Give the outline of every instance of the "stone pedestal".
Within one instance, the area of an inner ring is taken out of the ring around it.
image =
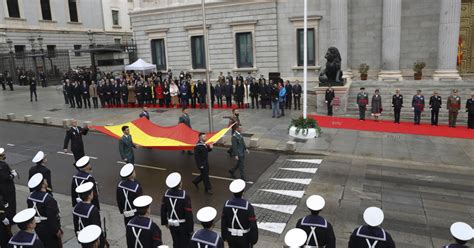
[[[51,124],[52,120],[51,122],[51,117],[43,117],[43,124],[47,125],[50,124]]]
[[[379,73],[378,78],[378,80],[381,81],[403,81],[403,78],[400,70],[383,70]]]
[[[8,121],[12,121],[16,119],[16,117],[15,113],[8,113],[7,115],[7,119]]]
[[[347,82],[344,86],[337,86],[331,87],[334,89],[335,97],[340,99],[339,100],[339,106],[333,106],[333,111],[334,115],[343,114],[345,114],[347,110],[349,94],[349,90],[351,86],[351,82]],[[316,112],[319,114],[327,114],[327,105],[325,102],[325,94],[327,87],[315,87],[316,99]]]

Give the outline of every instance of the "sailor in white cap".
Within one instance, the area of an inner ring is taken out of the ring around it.
[[[36,155],[33,157],[32,161],[35,165],[30,168],[29,171],[29,179],[34,175],[37,173],[41,173],[46,181],[47,181],[48,185],[47,191],[52,194],[52,188],[51,173],[50,169],[49,169],[45,166],[47,162],[47,157],[45,153],[41,151],[38,151]]]
[[[306,246],[332,248],[336,247],[336,241],[335,236],[332,225],[326,219],[319,215],[319,212],[324,208],[325,204],[324,198],[319,195],[311,195],[306,201],[306,207],[310,210],[311,214],[302,218],[297,221],[296,227],[301,229],[305,231],[308,237],[305,243]]]
[[[307,235],[305,231],[301,229],[297,228],[292,228],[294,229],[289,230],[285,235],[284,241],[286,246],[283,247],[296,248],[303,247],[306,242],[307,238]]]
[[[124,165],[120,171],[121,180],[118,184],[116,192],[117,203],[120,213],[123,214],[125,226],[136,214],[136,208],[132,204],[135,199],[143,194],[142,186],[135,180],[136,175],[135,173],[135,169],[133,164],[128,163]]]
[[[205,248],[203,247],[212,248],[224,248],[224,243],[220,235],[212,230],[217,213],[216,209],[208,206],[209,207],[204,207],[200,209],[197,213],[197,219],[202,223],[203,229],[198,230],[192,235],[191,240],[191,248]]]
[[[46,180],[41,173],[37,173],[32,176],[28,182],[28,186],[31,192],[27,199],[27,204],[29,208],[35,209],[36,213],[35,219],[36,221],[36,226],[35,230],[45,247],[57,248],[62,247],[62,239],[63,231],[61,230],[60,213],[59,207],[57,202],[52,195],[47,192],[48,185]]]
[[[101,227],[96,225],[89,225],[85,227],[78,233],[77,238],[78,242],[81,244],[82,248],[99,248],[100,246],[100,238],[103,236]]]
[[[465,248],[469,247],[465,244],[469,241],[474,238],[474,232],[473,228],[469,225],[463,222],[456,222],[451,225],[450,230],[452,236],[455,242],[455,243],[444,246],[442,247],[445,248]]]
[[[160,228],[153,221],[150,216],[150,206],[153,200],[151,196],[145,195],[136,198],[133,203],[137,210],[137,215],[128,222],[126,230],[127,247],[143,248],[150,247],[157,247],[163,244],[162,241],[162,237]]]
[[[233,193],[234,197],[226,202],[223,207],[221,223],[221,232],[224,241],[227,241],[230,248],[244,248],[251,247],[257,243],[258,239],[258,231],[254,209],[250,202],[242,198],[246,185],[245,181],[241,179],[238,179],[231,182],[228,189]]]
[[[75,165],[78,170],[78,172],[73,176],[71,184],[71,198],[73,208],[77,203],[78,195],[76,192],[76,188],[82,184],[86,182],[92,182],[94,186],[93,189],[94,196],[92,202],[93,205],[100,211],[100,206],[98,193],[97,184],[95,178],[90,174],[92,171],[92,166],[90,163],[90,157],[85,156],[76,161]]]
[[[161,210],[161,224],[167,226],[170,230],[173,241],[173,248],[187,248],[189,245],[190,237],[193,232],[194,224],[191,202],[189,195],[182,189],[181,176],[178,172],[172,172],[166,179],[166,184],[169,189],[165,193],[162,199]]]
[[[0,247],[6,246],[11,235],[11,225],[13,217],[16,212],[16,191],[15,187],[14,178],[19,176],[15,170],[11,170],[10,166],[5,162],[6,156],[4,148],[0,148]]]
[[[68,150],[69,141],[71,141],[71,150],[74,156],[74,160],[77,161],[84,156],[85,156],[83,140],[82,141],[82,136],[87,134],[89,130],[87,126],[87,125],[83,128],[79,126],[77,126],[77,120],[72,119],[70,123],[71,123],[71,127],[70,128],[66,133],[63,149],[66,154]]]
[[[21,211],[14,216],[13,220],[17,225],[20,230],[9,240],[9,247],[36,248],[41,248],[45,247],[35,232],[36,223],[34,219],[36,212],[33,208],[29,208]]]
[[[82,229],[87,226],[92,225],[102,226],[100,213],[98,208],[92,203],[94,196],[94,184],[91,182],[86,182],[78,186],[75,190],[79,197],[78,202],[73,210],[73,219],[74,229],[77,235]],[[104,247],[107,241],[103,235],[100,239],[100,247]]]
[[[395,244],[390,234],[380,227],[384,219],[384,213],[380,208],[372,206],[368,208],[364,211],[363,218],[366,224],[359,227],[354,230],[350,238],[348,248],[357,248],[361,247],[376,248],[395,248]]]

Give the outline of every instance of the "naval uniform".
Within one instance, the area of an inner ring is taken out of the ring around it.
[[[399,94],[394,94],[392,98],[392,106],[394,110],[394,122],[396,123],[400,123],[400,115],[401,109],[403,106],[403,95]]]
[[[118,184],[116,192],[117,204],[120,212],[124,217],[125,226],[135,215],[137,210],[133,207],[133,202],[137,197],[142,195],[143,191],[141,186],[138,182],[125,179],[127,180],[123,180]]]
[[[36,226],[35,231],[44,245],[49,248],[62,247],[62,241],[56,235],[61,228],[60,217],[60,212],[57,201],[52,197],[49,193],[40,191],[33,191],[27,199],[28,208],[34,208],[36,212],[35,218],[36,220]]]
[[[193,231],[194,223],[190,196],[185,191],[180,189],[168,189],[165,193],[162,199],[161,210],[161,225],[168,225],[172,236],[174,248],[187,248],[189,244],[190,240],[190,236]]]
[[[436,96],[434,95],[430,97],[429,103],[431,111],[431,125],[438,125],[438,123],[439,109],[440,109],[442,104],[442,100],[441,96]]]
[[[470,247],[466,245],[456,244],[450,244],[442,247],[445,248],[468,248]]]
[[[0,193],[0,247],[7,247],[8,242],[11,237],[11,225],[5,225],[3,222],[3,221],[6,217],[5,210],[5,205],[7,205],[8,206],[4,200],[3,199],[4,196]]]
[[[194,233],[191,238],[191,243],[190,248],[224,248],[224,243],[221,237],[218,233],[208,229],[201,229]]]
[[[149,217],[141,216],[137,216],[131,219],[127,225],[126,231],[127,247],[132,248],[155,248],[162,245],[162,240],[161,231],[158,226]]]
[[[32,233],[24,231],[20,231],[17,233],[10,239],[8,248],[43,248],[45,247],[38,237],[37,233]]]
[[[98,191],[97,184],[93,176],[87,172],[79,171],[73,177],[71,185],[71,193],[72,207],[75,207],[78,201],[77,201],[79,196],[76,192],[75,189],[80,185],[87,182],[91,182],[94,184],[93,191],[94,196],[92,200],[92,204],[100,211],[100,207],[98,195]]]
[[[305,217],[300,219],[299,219],[297,223],[296,228],[300,228],[306,232],[308,236],[307,240],[305,243],[306,246],[316,248],[320,247],[329,248],[336,248],[336,241],[332,225],[327,220],[322,217],[318,215],[309,215]]]
[[[0,195],[3,196],[3,200],[4,204],[3,204],[5,216],[9,219],[11,223],[13,218],[16,213],[16,192],[14,180],[14,176],[15,175],[11,174],[11,169],[8,164],[4,161],[0,161]],[[0,221],[4,220],[2,218]]]
[[[73,210],[73,220],[74,228],[76,235],[85,227],[92,225],[96,225],[101,227],[101,217],[99,211],[99,209],[90,203],[80,202],[76,204]],[[99,247],[105,247],[105,236],[101,235],[100,239],[100,243]]]
[[[85,155],[84,148],[83,140],[82,139],[82,135],[87,135],[87,134],[89,130],[88,128],[83,128],[78,126],[76,127],[71,127],[66,133],[66,137],[65,137],[63,149],[67,149],[68,147],[69,141],[71,141],[71,150],[74,156],[75,161],[79,160],[81,158]]]
[[[31,179],[31,177],[37,173],[40,173],[46,181],[48,185],[47,192],[51,194],[52,194],[52,190],[51,173],[50,169],[49,169],[40,163],[37,163],[37,164],[29,169],[29,177],[27,178]],[[30,193],[31,192],[34,190],[30,189]]]
[[[395,248],[395,244],[390,234],[383,229],[379,227],[372,227],[367,225],[363,225],[355,229],[352,234],[350,238],[348,248],[357,248],[361,247],[376,248]]]
[[[258,230],[253,206],[247,200],[240,198],[234,198],[226,202],[223,209],[221,223],[221,232],[224,240],[228,242],[230,248],[249,248],[256,244],[258,240]]]

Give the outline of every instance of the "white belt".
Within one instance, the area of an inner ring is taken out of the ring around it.
[[[169,226],[178,227],[180,226],[180,223],[184,223],[187,221],[184,219],[179,219],[175,220],[171,219],[168,219],[168,224]]]
[[[135,216],[136,209],[133,209],[129,211],[124,211],[123,214],[125,218],[126,216],[126,218]]]
[[[36,217],[34,218],[36,223],[38,224],[42,222],[43,221],[45,221],[49,218],[45,217]]]
[[[231,234],[231,236],[238,236],[240,237],[249,232],[250,232],[250,229],[240,229],[228,228],[228,230]]]
[[[315,246],[305,245],[304,248],[324,248],[327,246]]]

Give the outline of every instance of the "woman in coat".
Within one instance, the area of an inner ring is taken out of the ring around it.
[[[375,93],[372,98],[371,105],[371,115],[374,116],[375,120],[378,121],[378,118],[383,110],[382,105],[382,100],[380,95],[379,94],[379,90],[377,89],[376,88]]]
[[[155,98],[158,102],[160,107],[163,107],[164,102],[163,87],[161,83],[157,83],[155,89],[154,87],[155,94]]]
[[[167,80],[166,79],[164,85],[163,89],[164,101],[166,107],[169,108],[170,106],[171,101],[170,92],[170,88]]]
[[[250,100],[250,86],[247,80],[245,80],[243,85],[244,87],[244,99],[243,97],[244,108],[249,108]]]
[[[177,107],[179,102],[178,99],[179,88],[178,87],[174,81],[171,81],[170,88],[171,103],[172,107]]]
[[[128,94],[128,104],[133,107],[135,106],[136,101],[135,86],[130,83],[132,82],[127,82]]]

